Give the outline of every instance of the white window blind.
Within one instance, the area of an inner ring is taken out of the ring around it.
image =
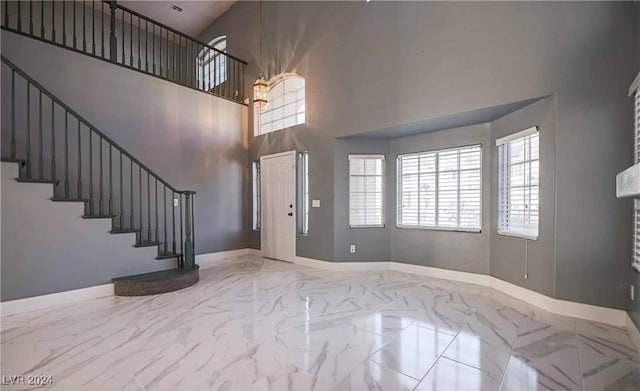
[[[539,136],[537,128],[534,127],[496,141],[498,148],[498,232],[501,234],[519,236],[532,239],[537,239],[539,232]]]
[[[481,227],[481,192],[482,170],[482,149],[480,145],[398,156],[398,213],[397,224],[401,227],[411,227],[479,231]]]
[[[640,199],[634,199],[634,213],[633,222],[634,225],[633,230],[633,267],[640,272]],[[640,163],[640,89],[637,89],[634,94],[635,102],[634,114],[635,138],[635,162],[636,164]]]
[[[383,203],[384,193],[384,164],[385,158],[381,155],[349,155],[349,223],[351,227],[382,227],[384,224],[384,207]]]

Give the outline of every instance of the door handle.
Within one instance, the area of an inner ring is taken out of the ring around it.
[[[293,216],[293,212],[289,212],[288,215],[289,216]]]

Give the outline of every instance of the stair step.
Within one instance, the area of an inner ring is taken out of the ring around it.
[[[180,268],[156,272],[135,275],[113,279],[115,294],[119,296],[138,296],[159,294],[174,291],[188,287],[195,284],[199,279],[198,264],[193,270],[185,270]]]
[[[60,181],[56,180],[47,179],[27,178],[16,178],[17,183],[18,182],[29,183],[41,183],[56,184]]]
[[[145,242],[141,243],[137,243],[133,246],[136,247],[144,247],[157,246],[163,244],[160,242]]]
[[[119,234],[134,233],[138,233],[141,231],[138,229],[114,229],[110,231],[109,232],[109,233],[114,234]]]
[[[94,219],[109,218],[113,218],[117,217],[117,215],[111,214],[105,214],[101,215],[100,214],[96,215],[83,215],[82,217],[86,219]]]
[[[83,198],[65,198],[53,197],[49,200],[56,202],[89,202],[90,200],[91,199]]]
[[[164,259],[176,258],[181,256],[183,254],[168,253],[167,254],[159,255],[155,258],[155,259],[159,260]]]
[[[1,158],[0,161],[2,162],[13,163],[17,163],[21,165],[25,165],[26,164],[26,160],[25,159],[11,158]]]

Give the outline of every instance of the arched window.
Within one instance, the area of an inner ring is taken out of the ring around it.
[[[299,75],[293,74],[278,75],[269,82],[270,87],[267,94],[268,104],[262,109],[256,109],[256,120],[257,134],[263,134],[283,129],[305,123],[305,79]]]
[[[209,42],[209,46],[213,47],[217,50],[213,50],[206,46],[197,56],[197,77],[198,87],[206,91],[210,90],[223,83],[227,80],[227,56],[223,53],[226,53],[226,36],[223,35],[215,38]]]

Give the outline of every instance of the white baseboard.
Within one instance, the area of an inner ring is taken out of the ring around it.
[[[556,314],[609,324],[620,327],[628,327],[627,313],[621,310],[556,299],[534,291],[516,285],[491,276],[481,274],[449,270],[438,268],[394,262],[331,262],[296,256],[295,263],[299,265],[334,271],[360,271],[387,270],[470,283],[486,286]],[[640,333],[638,339],[640,344]]]
[[[1,315],[5,316],[43,309],[56,306],[71,304],[85,300],[99,298],[114,295],[114,287],[112,283],[73,290],[9,301],[2,302],[0,308]]]
[[[220,261],[231,258],[239,257],[249,255],[251,249],[246,248],[242,249],[233,250],[211,253],[196,255],[195,259],[195,263],[200,266],[200,270],[209,268],[214,266],[220,263]]]
[[[5,316],[12,315],[56,306],[76,303],[81,301],[114,295],[114,288],[112,283],[102,285],[38,296],[15,300],[0,303],[0,315]],[[248,255],[251,249],[242,249],[196,255],[195,259],[197,264],[203,269],[214,266],[222,260],[237,257]]]
[[[640,331],[628,314],[626,314],[626,323],[625,327],[629,334],[637,350],[640,351]]]

